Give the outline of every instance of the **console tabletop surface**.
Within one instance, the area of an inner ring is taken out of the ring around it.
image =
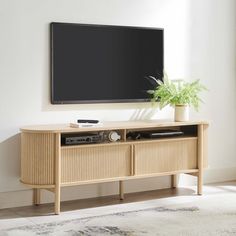
[[[23,132],[45,133],[58,133],[83,132],[101,130],[109,130],[114,129],[118,130],[125,129],[146,128],[152,128],[178,126],[192,125],[209,124],[207,123],[209,122],[200,120],[194,121],[193,120],[185,122],[176,122],[172,120],[144,120],[140,121],[109,121],[102,122],[102,125],[97,126],[93,127],[73,128],[71,128],[69,123],[65,124],[51,124],[26,126],[21,128],[22,133]]]

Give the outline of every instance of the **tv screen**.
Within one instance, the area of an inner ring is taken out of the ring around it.
[[[51,103],[56,104],[89,103],[120,102],[139,102],[148,101],[149,97],[147,93],[147,89],[153,89],[153,85],[144,77],[150,75],[161,78],[163,73],[163,29],[135,27],[77,24],[67,23],[51,23]]]

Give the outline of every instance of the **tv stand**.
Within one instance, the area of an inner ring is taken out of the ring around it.
[[[49,125],[29,126],[21,129],[21,182],[33,188],[33,202],[36,206],[40,204],[40,190],[45,189],[55,194],[55,214],[60,214],[60,193],[62,187],[106,182],[119,181],[119,185],[120,199],[124,199],[124,188],[123,181],[128,180],[160,176],[172,176],[172,187],[176,187],[176,175],[182,173],[196,176],[198,179],[197,194],[202,195],[203,173],[203,168],[207,167],[207,135],[208,123],[203,121],[176,122],[168,121],[130,121],[128,122],[106,122],[103,126],[86,128],[72,128],[67,125]],[[116,142],[110,142],[106,140],[100,143],[73,145],[64,146],[60,138],[66,134],[79,134],[84,132],[88,133],[104,132],[115,131],[119,133],[122,138]],[[135,140],[129,138],[129,132],[150,131],[155,131],[168,128],[174,129],[185,133],[183,135],[170,137],[153,138],[142,138]]]

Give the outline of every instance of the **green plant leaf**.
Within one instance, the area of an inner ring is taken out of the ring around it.
[[[167,75],[164,71],[163,80],[164,81],[157,80],[157,82],[158,86],[153,90],[148,90],[147,93],[151,94],[152,97],[151,102],[155,102],[159,101],[161,109],[168,105],[174,106],[177,105],[188,105],[192,106],[196,110],[200,109],[199,108],[199,104],[203,102],[200,97],[199,93],[207,89],[205,86],[201,84],[199,79],[192,82],[187,82],[181,79],[175,80],[169,80]]]

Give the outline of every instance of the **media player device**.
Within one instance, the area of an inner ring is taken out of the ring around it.
[[[137,140],[141,138],[141,136],[140,132],[134,132],[136,131],[127,133],[127,136],[125,137],[130,138],[133,140]]]
[[[137,140],[143,138],[153,139],[157,138],[172,137],[173,137],[185,134],[184,133],[184,132],[178,130],[170,129],[166,129],[162,130],[146,131],[138,131],[130,132],[127,134],[127,138],[132,138],[130,139]]]
[[[62,145],[76,145],[83,144],[98,143],[103,141],[103,134],[95,133],[82,133],[80,134],[67,134],[63,135],[61,139]]]
[[[149,131],[144,131],[140,132],[141,137],[148,138],[160,138],[176,136],[183,135],[184,133],[182,131],[170,129],[165,129],[165,130]]]
[[[79,119],[78,118],[77,123],[90,123],[95,124],[99,123],[99,120],[89,119]]]

